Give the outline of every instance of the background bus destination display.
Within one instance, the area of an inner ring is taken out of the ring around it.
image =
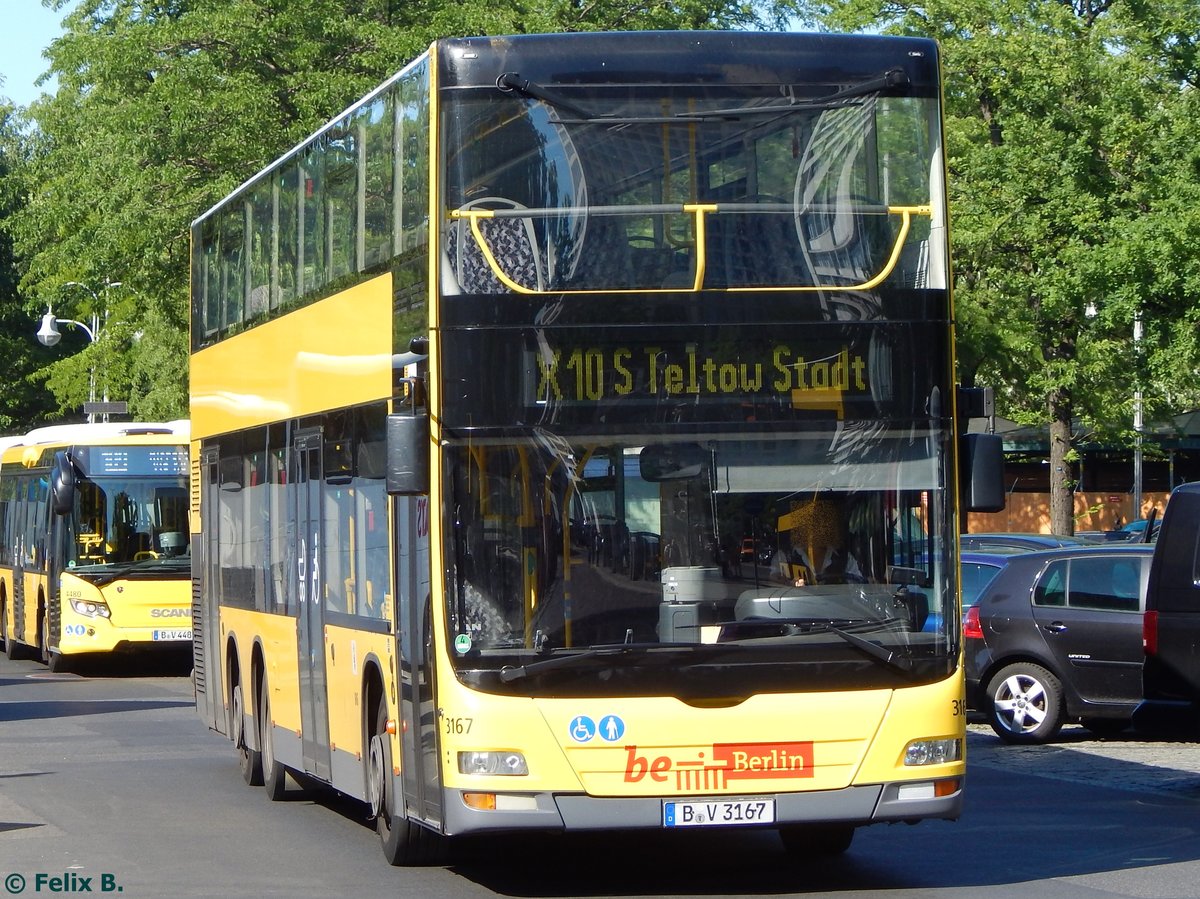
[[[167,446],[131,446],[127,447],[96,447],[76,448],[73,458],[77,466],[88,476],[135,475],[182,475],[188,472],[188,454],[186,449]]]

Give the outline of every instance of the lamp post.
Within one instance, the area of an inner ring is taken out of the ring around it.
[[[1140,376],[1141,368],[1141,343],[1143,336],[1143,323],[1140,309],[1135,311],[1133,323],[1133,337],[1135,361],[1135,387],[1133,395],[1133,426],[1135,434],[1133,465],[1133,482],[1132,486],[1133,520],[1140,519],[1142,515],[1143,481],[1143,395]],[[1089,318],[1094,318],[1098,313],[1096,303],[1089,301],[1085,309],[1085,315]]]
[[[63,284],[64,287],[73,286],[81,288],[89,292],[94,301],[88,324],[78,320],[59,318],[53,313],[52,306],[48,305],[47,313],[42,316],[41,325],[36,335],[39,342],[48,347],[56,346],[61,341],[60,323],[72,325],[81,330],[87,335],[90,344],[98,343],[103,331],[100,313],[96,310],[103,305],[105,322],[107,318],[107,307],[102,300],[102,295],[112,288],[121,286],[121,282],[106,282],[99,293],[81,282],[69,281]],[[94,363],[89,370],[89,396],[87,419],[90,424],[95,422],[96,379],[97,373]],[[108,400],[107,379],[105,381],[103,402],[107,404]],[[108,411],[102,414],[107,422]]]
[[[1138,363],[1135,370],[1134,417],[1135,444],[1134,449],[1133,496],[1134,520],[1142,518],[1142,495],[1143,491],[1142,466],[1143,447],[1142,443],[1143,417],[1143,400],[1140,380],[1141,364],[1140,350],[1143,333],[1143,325],[1140,310],[1135,313],[1133,328],[1134,351]],[[1151,536],[1147,533],[1147,539]]]

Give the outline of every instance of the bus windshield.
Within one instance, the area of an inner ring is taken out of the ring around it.
[[[638,647],[648,650],[623,680],[641,680],[644,690],[713,688],[698,671],[707,668],[726,690],[829,689],[835,684],[893,683],[898,676],[944,676],[956,646],[947,575],[937,560],[945,524],[945,497],[936,488],[938,455],[933,434],[868,434],[843,431],[758,439],[660,440],[636,447],[552,439],[543,434],[505,443],[482,442],[451,451],[453,531],[450,622],[458,666],[484,685],[550,678],[559,689],[583,690],[596,682],[596,668],[619,664],[626,654],[582,653],[598,647]],[[843,632],[863,635],[905,663],[882,666]],[[579,665],[540,660],[579,655]],[[682,664],[699,666],[681,678]]]
[[[74,512],[67,519],[68,537],[64,561],[65,567],[71,568],[187,556],[189,552],[187,482],[181,477],[83,477],[77,482]]]

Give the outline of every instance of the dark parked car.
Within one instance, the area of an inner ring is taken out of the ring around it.
[[[984,713],[998,736],[1010,743],[1041,743],[1052,739],[1067,721],[1077,721],[1096,733],[1114,733],[1126,728],[1142,693],[1142,618],[1153,548],[1145,544],[1071,547],[1013,555],[964,616],[964,642],[969,706]]]
[[[1091,542],[1082,538],[1047,534],[1019,533],[1003,533],[962,534],[960,538],[960,546],[962,550],[975,550],[989,552],[1009,552],[1034,551],[1061,547],[1087,545]]]
[[[985,588],[1007,563],[1011,553],[1005,552],[961,551],[960,556],[962,603],[964,610],[975,604]]]
[[[962,606],[965,610],[974,604],[988,583],[997,575],[1007,562],[1010,553],[963,551],[960,555],[961,586]],[[927,632],[941,632],[941,614],[931,610],[922,629]]]
[[[1135,711],[1134,726],[1140,732],[1200,739],[1200,483],[1190,483],[1174,489],[1163,516],[1151,568],[1144,624],[1144,648],[1146,656],[1143,677],[1144,700]]]
[[[1152,512],[1149,518],[1134,520],[1120,528],[1108,531],[1084,532],[1077,532],[1076,536],[1086,539],[1092,542],[1156,542],[1161,522],[1157,520],[1156,513]]]

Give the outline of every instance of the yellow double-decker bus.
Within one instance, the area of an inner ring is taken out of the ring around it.
[[[189,427],[186,421],[163,423],[99,423],[50,426],[4,439],[0,457],[0,632],[8,657],[36,656],[59,672],[81,655],[147,649],[185,651],[192,638],[188,477]]]
[[[392,864],[427,862],[454,834],[741,826],[775,828],[795,853],[840,853],[860,825],[958,816],[962,801],[965,716],[956,561],[958,511],[1000,503],[997,438],[962,436],[954,370],[938,49],[931,41],[882,37],[708,32],[541,35],[443,40],[193,223],[191,403],[196,547],[195,671],[199,713],[237,747],[244,777],[279,799],[289,772],[366,802]]]

